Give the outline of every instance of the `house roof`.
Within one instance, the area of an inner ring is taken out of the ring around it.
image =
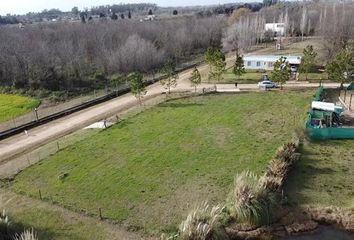
[[[281,56],[285,57],[287,61],[291,64],[300,64],[301,62],[301,56],[289,55],[251,55],[243,57],[244,61],[253,61],[270,62],[274,62],[280,59]]]

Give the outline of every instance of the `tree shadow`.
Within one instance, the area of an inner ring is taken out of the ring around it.
[[[300,151],[301,155],[300,159],[294,164],[287,178],[284,185],[284,190],[285,194],[289,197],[290,203],[293,205],[297,205],[308,202],[307,196],[302,193],[302,190],[309,188],[310,185],[313,179],[320,175],[328,175],[328,177],[335,172],[332,168],[318,166],[313,164],[315,160],[314,158],[317,154],[316,152],[311,150],[311,149],[300,147]]]

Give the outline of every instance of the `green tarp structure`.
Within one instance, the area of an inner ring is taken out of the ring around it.
[[[306,123],[306,127],[307,133],[311,139],[321,140],[330,139],[354,139],[354,128],[340,128],[334,127],[320,128],[320,126],[316,123],[322,119],[324,119],[332,117],[332,112],[328,111],[311,110],[308,115],[308,117]],[[316,101],[321,101],[322,94],[324,90],[322,85],[320,86],[318,90],[317,90],[313,100]]]
[[[354,82],[352,82],[347,88],[347,90],[352,91],[354,90]]]
[[[314,99],[312,100],[317,101],[321,101],[321,96],[324,90],[323,85],[320,85],[320,86],[316,92],[314,96]]]

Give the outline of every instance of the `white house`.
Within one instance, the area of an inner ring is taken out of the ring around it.
[[[244,65],[245,69],[267,70],[273,70],[273,65],[276,61],[280,59],[281,55],[248,55],[250,56],[246,56],[242,59],[244,60]],[[287,55],[283,57],[288,61],[290,66],[294,66],[298,67],[300,65],[301,61],[301,56]]]
[[[266,23],[265,26],[265,31],[270,30],[276,33],[277,37],[278,36],[280,35],[280,36],[284,35],[285,31],[285,24],[283,23]]]

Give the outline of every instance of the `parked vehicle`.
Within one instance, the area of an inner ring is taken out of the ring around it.
[[[266,81],[262,81],[258,83],[258,87],[261,88],[277,88],[278,86],[278,84],[273,82],[269,80],[264,80]]]
[[[291,72],[297,72],[297,67],[295,66],[291,66],[290,69]]]

